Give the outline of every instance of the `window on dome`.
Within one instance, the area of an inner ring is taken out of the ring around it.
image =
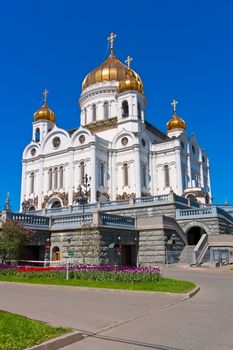
[[[104,119],[110,118],[109,117],[109,104],[110,103],[106,102],[104,104]]]
[[[165,165],[164,168],[164,173],[165,187],[169,187],[170,186],[170,182],[169,169],[168,165]]]
[[[80,184],[83,185],[84,183],[84,173],[85,169],[83,160],[80,164]]]
[[[48,181],[49,179],[48,184],[48,189],[51,190],[52,190],[52,168],[50,168],[48,172]]]
[[[34,193],[35,178],[35,174],[33,173],[31,173],[30,178],[30,193]]]
[[[54,168],[54,189],[57,189],[58,185],[58,168],[56,168],[58,167]]]
[[[87,111],[85,107],[84,110],[84,124],[87,124]]]
[[[37,128],[35,134],[35,142],[40,142],[40,130],[41,129]]]
[[[141,105],[139,101],[137,105],[138,109],[138,118],[141,119]]]
[[[124,100],[122,103],[122,117],[128,117],[129,115],[129,110],[128,101]]]
[[[92,105],[92,121],[96,121],[96,105],[94,105],[96,104]]]
[[[128,165],[129,164],[125,163],[123,165],[123,182],[124,186],[128,186],[129,182],[128,181]]]
[[[63,188],[63,174],[64,170],[62,165],[59,169],[59,187],[60,189]]]

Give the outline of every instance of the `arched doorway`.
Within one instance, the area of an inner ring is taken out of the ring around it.
[[[188,245],[196,245],[200,239],[202,235],[202,234],[206,234],[206,232],[202,227],[196,226],[192,226],[187,232],[187,237]]]
[[[59,247],[55,246],[54,248],[53,246],[52,253],[52,260],[55,261],[60,261],[60,251]]]

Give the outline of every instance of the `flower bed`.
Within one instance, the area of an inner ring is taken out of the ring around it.
[[[161,278],[160,273],[160,269],[157,267],[136,267],[114,266],[70,266],[69,269],[69,278],[79,280],[105,281],[116,282],[136,283],[151,282],[158,282]],[[11,275],[15,275],[19,278],[26,278],[30,279],[35,278],[42,279],[65,279],[67,266],[59,267],[19,267],[9,268],[3,269],[2,270],[0,266],[0,275],[4,275],[7,276]]]

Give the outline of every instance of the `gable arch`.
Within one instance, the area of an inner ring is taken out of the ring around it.
[[[183,230],[186,236],[187,236],[188,231],[192,228],[195,227],[199,227],[203,229],[207,234],[211,234],[210,230],[208,226],[202,222],[194,220],[195,221],[190,222],[183,227]]]
[[[114,149],[118,148],[116,149],[132,146],[134,144],[138,144],[138,141],[133,133],[127,131],[123,129],[116,135],[112,142],[112,148]],[[122,137],[126,137],[128,140],[128,141],[127,145],[123,145],[121,141],[124,138]]]
[[[68,133],[68,132],[63,129],[56,128],[52,128],[54,129],[46,136],[41,145],[42,153],[47,153],[54,152],[54,148],[52,142],[52,140],[56,137],[58,137],[60,140],[60,146],[56,149],[57,151],[66,150],[69,146],[70,148],[70,137]]]

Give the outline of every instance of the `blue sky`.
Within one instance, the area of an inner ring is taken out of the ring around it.
[[[49,90],[48,103],[56,114],[58,126],[68,129],[79,126],[79,108],[77,103],[81,90],[81,83],[86,74],[102,62],[106,58],[107,36],[111,31],[116,32],[115,55],[123,61],[129,55],[133,56],[132,68],[139,73],[144,83],[145,93],[148,99],[146,119],[165,132],[165,126],[172,113],[170,103],[174,98],[179,101],[177,112],[187,122],[188,134],[195,132],[198,140],[210,158],[213,196],[215,203],[233,202],[232,174],[233,170],[232,153],[232,136],[233,50],[232,46],[233,30],[232,18],[233,6],[232,1],[192,0],[96,1],[83,2],[70,0],[20,1],[0,2],[0,30],[1,34],[0,73],[1,124],[0,135],[1,163],[0,190],[0,201],[1,209],[5,202],[6,192],[9,191],[13,208],[18,209],[20,192],[22,151],[31,138],[33,114],[42,104],[42,91],[45,87]]]

